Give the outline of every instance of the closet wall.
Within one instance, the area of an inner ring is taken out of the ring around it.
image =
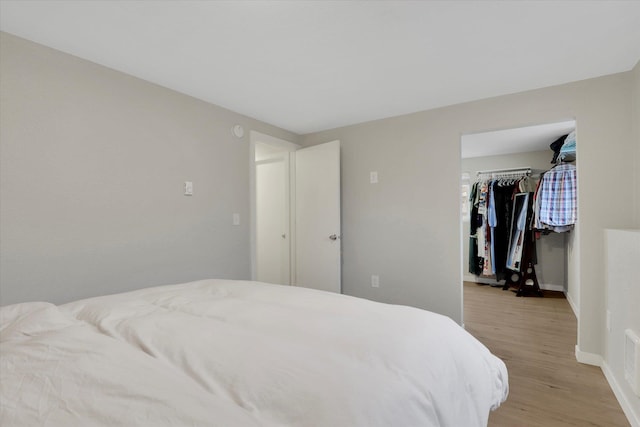
[[[551,233],[536,242],[538,261],[536,268],[537,277],[541,288],[562,291],[567,291],[566,244],[566,233]],[[475,182],[477,171],[486,170],[521,167],[530,167],[535,170],[549,170],[553,165],[549,162],[554,154],[551,150],[492,156],[468,158],[462,160],[461,164],[463,173],[469,173],[471,183]],[[463,247],[463,280],[485,283],[496,283],[494,279],[484,278],[479,278],[468,272],[469,250],[469,221],[464,221],[462,225]]]

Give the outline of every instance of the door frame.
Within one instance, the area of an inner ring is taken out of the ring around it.
[[[250,241],[251,263],[251,280],[256,280],[257,276],[257,255],[256,236],[257,228],[256,193],[256,171],[255,148],[257,143],[269,145],[289,152],[289,161],[290,169],[289,178],[290,184],[289,193],[289,222],[290,226],[289,235],[290,249],[289,247],[290,259],[290,284],[295,286],[295,229],[293,220],[295,217],[295,180],[294,174],[290,172],[295,170],[295,155],[291,154],[302,146],[291,142],[259,132],[250,130],[250,148],[249,152],[250,172]]]
[[[564,292],[575,316],[577,321],[577,329],[576,358],[579,362],[591,364],[590,362],[583,362],[578,354],[579,350],[581,321],[580,316],[580,297],[582,288],[580,283],[580,245],[579,241],[580,237],[581,223],[578,222],[571,233],[568,234],[568,238],[565,242],[565,288]],[[463,182],[462,175],[464,171],[462,167],[462,156],[463,138],[475,134],[514,129],[542,126],[557,123],[573,121],[576,132],[580,124],[576,116],[571,117],[565,117],[541,122],[525,123],[516,123],[511,126],[496,128],[488,128],[460,133],[459,138],[460,156],[458,164],[458,176],[460,180],[460,189]],[[461,208],[459,213],[460,233],[460,251],[461,297],[462,326],[464,326],[464,285],[465,277],[468,266],[465,262],[464,256],[464,242],[463,240],[465,235],[463,227],[468,227],[468,223],[463,222]],[[572,300],[571,295],[568,291],[573,288],[577,295],[577,301]],[[581,185],[580,174],[578,172],[577,179],[578,189]],[[573,255],[568,253],[573,251]],[[577,155],[579,156],[579,147]],[[472,181],[474,177],[470,177]]]

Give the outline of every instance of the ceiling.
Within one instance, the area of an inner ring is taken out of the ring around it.
[[[561,122],[539,125],[485,132],[467,135],[463,135],[461,139],[461,157],[465,158],[489,156],[510,154],[515,153],[539,151],[547,150],[551,153],[549,145],[561,136],[566,135],[576,129],[576,122],[573,120]]]
[[[1,0],[0,5],[0,30],[16,35],[138,77],[280,127],[301,134],[490,97],[630,70],[640,58],[640,1],[208,1],[25,1]]]

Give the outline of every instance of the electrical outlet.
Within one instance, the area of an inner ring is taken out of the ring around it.
[[[371,171],[370,174],[370,183],[373,184],[378,183],[378,175],[377,171]]]
[[[375,288],[379,288],[380,284],[379,283],[379,276],[377,275],[372,275],[371,278],[371,286]]]
[[[184,184],[184,195],[189,196],[193,195],[193,182],[187,181],[185,181]]]

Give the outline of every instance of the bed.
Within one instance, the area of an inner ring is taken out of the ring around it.
[[[497,408],[508,396],[508,376],[504,363],[448,317],[415,308],[384,304],[337,294],[301,288],[246,281],[206,280],[92,298],[58,306],[41,302],[17,304],[0,308],[0,425],[85,426],[93,425],[252,426],[356,427],[395,426],[486,426],[490,410]]]

